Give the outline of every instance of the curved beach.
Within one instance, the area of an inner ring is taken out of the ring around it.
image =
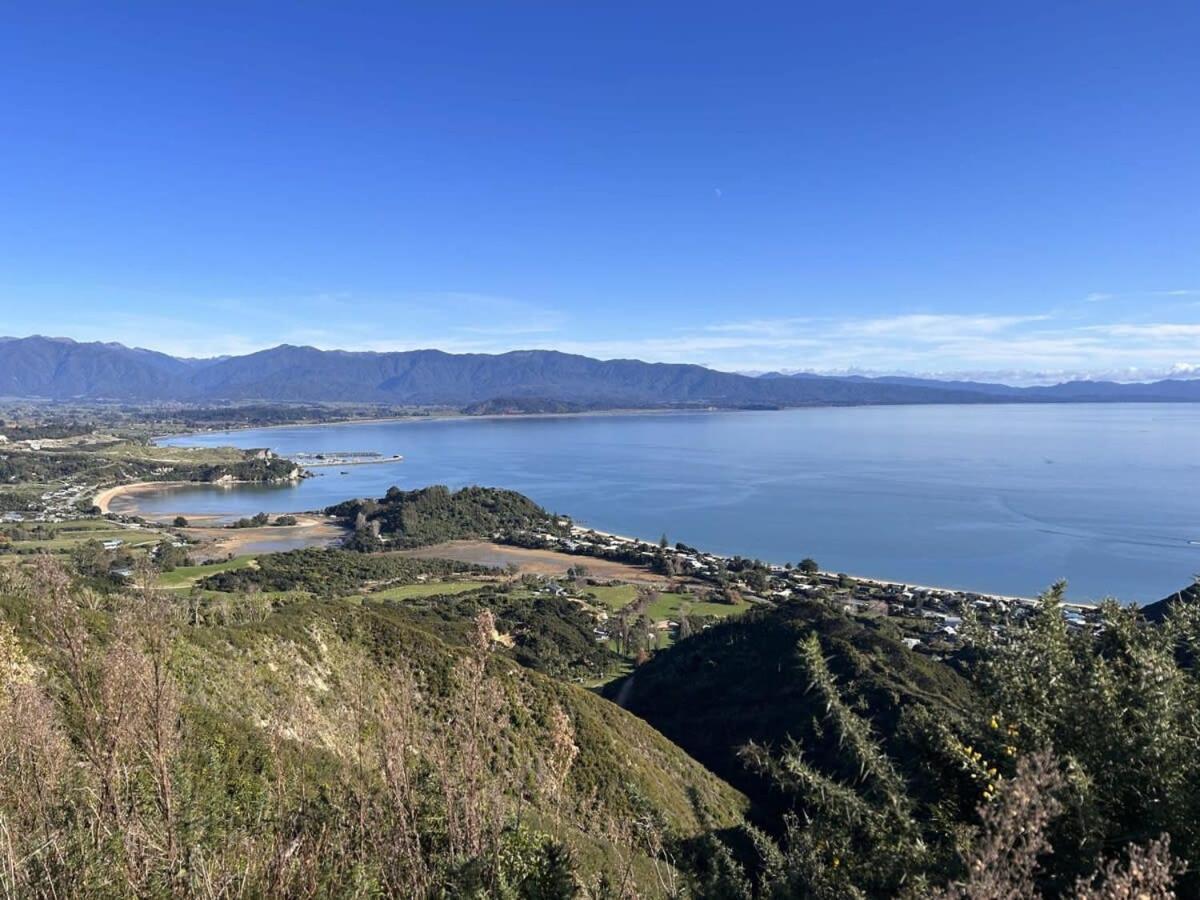
[[[99,509],[101,514],[108,514],[115,511],[111,508],[114,501],[124,497],[131,497],[141,494],[154,493],[164,489],[183,486],[190,483],[181,481],[160,481],[156,482],[137,482],[110,487],[98,493],[93,500],[94,505]],[[137,514],[134,509],[131,514]]]

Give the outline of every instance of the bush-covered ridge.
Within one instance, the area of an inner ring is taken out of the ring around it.
[[[527,497],[514,491],[481,487],[466,487],[456,491],[439,485],[410,491],[392,487],[383,498],[350,500],[328,508],[325,512],[341,519],[361,537],[366,533],[384,537],[396,547],[415,547],[459,539],[484,539],[519,531],[536,530],[557,533],[562,530],[556,519]]]
[[[790,738],[802,741],[810,758],[836,768],[842,755],[836,741],[818,729],[815,718],[824,701],[809,688],[804,660],[796,654],[797,643],[816,635],[833,673],[847,689],[847,702],[868,713],[897,756],[912,756],[903,719],[921,708],[950,725],[960,721],[977,700],[968,682],[950,667],[907,650],[882,620],[858,622],[818,602],[797,601],[774,608],[760,608],[717,624],[649,660],[630,680],[609,685],[606,694],[623,697],[627,709],[640,715],[716,773],[764,800],[771,786],[745,767],[740,750],[750,742],[779,747]]]
[[[259,556],[253,566],[216,573],[205,578],[198,584],[203,589],[227,592],[267,591],[272,592],[302,591],[325,596],[336,596],[354,593],[371,584],[376,586],[410,584],[424,577],[440,578],[452,575],[477,575],[491,571],[482,567],[446,560],[411,559],[391,554],[367,554],[332,548],[306,548]]]
[[[626,659],[610,650],[606,642],[598,642],[594,635],[595,619],[577,604],[567,599],[543,594],[532,595],[519,584],[482,585],[478,590],[454,596],[436,596],[387,602],[397,614],[446,640],[461,643],[465,642],[478,615],[485,609],[493,613],[506,654],[525,667],[566,680],[596,682],[621,668]]]

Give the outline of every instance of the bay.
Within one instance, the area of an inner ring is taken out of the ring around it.
[[[1113,595],[1124,601],[1151,602],[1189,583],[1200,561],[1200,405],[1167,404],[832,407],[783,411],[438,419],[258,429],[180,436],[163,441],[175,445],[268,447],[281,454],[359,451],[404,455],[404,462],[316,469],[320,476],[287,486],[188,487],[136,498],[140,511],[236,516],[319,509],[349,497],[379,496],[392,484],[408,489],[435,483],[507,487],[526,493],[544,506],[599,529],[657,540],[661,534],[712,551],[784,562],[812,556],[826,569],[907,582],[1030,596],[1061,577],[1069,580],[1068,596],[1080,602]]]

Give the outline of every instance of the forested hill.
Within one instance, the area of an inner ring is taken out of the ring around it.
[[[798,642],[816,635],[832,672],[853,692],[853,707],[867,710],[897,758],[913,763],[909,776],[919,777],[921,749],[908,740],[911,731],[900,727],[903,716],[930,716],[948,726],[960,722],[977,700],[966,681],[953,668],[908,651],[901,643],[899,632],[885,620],[854,621],[821,603],[797,602],[756,610],[713,627],[646,662],[631,679],[610,685],[607,691],[714,772],[750,794],[762,797],[763,781],[746,766],[740,752],[750,741],[779,748],[790,738],[804,741],[809,762],[829,772],[845,762],[836,732],[823,732],[819,724],[825,700],[811,685],[802,656],[797,654]]]
[[[442,485],[437,485],[406,492],[392,486],[383,498],[350,500],[328,508],[325,512],[341,519],[356,532],[351,543],[362,549],[375,549],[374,544],[381,535],[395,546],[412,547],[459,539],[488,539],[497,535],[526,531],[557,533],[563,530],[556,518],[524,495],[510,490],[472,486],[453,491]]]
[[[752,377],[691,365],[648,363],[636,360],[602,360],[545,350],[516,351],[502,354],[450,354],[433,349],[390,353],[330,351],[285,345],[243,356],[190,360],[110,343],[79,343],[64,338],[0,338],[0,397],[191,402],[238,401],[311,402],[360,402],[495,410],[691,407],[783,407],[826,405],[1137,400],[1200,400],[1200,381],[1165,381],[1154,385],[1083,383],[1033,390],[987,390],[993,386],[914,379],[871,379],[815,376],[793,377]]]

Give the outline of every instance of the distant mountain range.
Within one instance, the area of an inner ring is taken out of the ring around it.
[[[1179,401],[1200,402],[1200,380],[1166,380],[1148,384],[1079,381],[1047,387],[1019,388],[998,384],[897,377],[778,375],[750,376],[721,372],[696,365],[649,363],[633,360],[602,360],[545,350],[516,351],[497,355],[453,354],[432,350],[384,353],[333,351],[285,345],[243,356],[188,360],[113,343],[80,343],[65,338],[0,338],[0,397],[31,399],[209,403],[226,401],[345,402],[469,408],[473,411],[550,411],[571,409],[684,407],[763,408],[830,405],[911,404],[926,403]]]

